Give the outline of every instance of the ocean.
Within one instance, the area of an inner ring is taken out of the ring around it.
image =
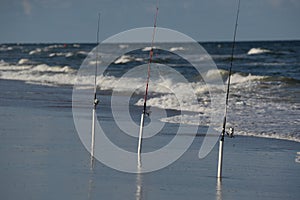
[[[300,134],[299,129],[300,121],[299,117],[300,111],[300,41],[256,41],[252,42],[237,42],[234,56],[228,114],[228,121],[235,129],[235,134],[240,135],[276,138],[300,142]],[[0,44],[0,81],[9,80],[10,87],[23,85],[28,89],[32,85],[39,86],[38,92],[29,90],[16,93],[12,90],[1,90],[1,106],[20,106],[18,102],[13,102],[18,99],[23,99],[22,105],[29,107],[41,106],[45,109],[56,107],[70,107],[72,88],[76,81],[76,75],[83,61],[91,50],[97,45],[94,44]],[[208,125],[208,111],[205,102],[209,101],[198,73],[193,70],[189,63],[178,57],[177,52],[186,51],[192,60],[199,63],[203,61],[200,55],[193,54],[192,46],[184,43],[168,44],[169,52],[160,50],[154,51],[154,63],[164,64],[176,70],[188,80],[187,84],[194,84],[193,88],[197,93],[198,105],[194,106],[194,102],[184,104],[184,109],[194,113],[195,118],[191,117],[184,119],[184,123],[193,124]],[[134,67],[147,63],[149,52],[144,49],[140,51],[133,51],[114,60],[102,75],[98,74],[98,93],[111,96],[111,91],[116,90],[126,92],[140,84],[140,96],[131,104],[141,106],[144,92],[144,87],[146,80],[138,77],[129,77],[127,81],[128,86],[120,88],[114,88],[120,77]],[[218,70],[210,73],[220,73],[225,83],[227,79],[232,46],[231,42],[205,42],[200,44],[204,47],[215,63]],[[182,109],[172,95],[167,91],[158,86],[150,85],[150,92],[148,106],[164,109],[176,110],[180,111]],[[112,56],[119,51],[133,46],[136,44],[114,44],[106,47],[105,53],[110,54],[101,56]],[[172,123],[179,123],[176,115],[162,120]],[[176,87],[177,82],[171,78],[164,83],[167,88],[170,84]],[[184,89],[184,85],[177,85]],[[151,77],[155,79],[155,74]],[[198,122],[199,114],[201,118]]]
[[[225,101],[225,86],[227,82],[232,46],[231,42],[199,42],[205,50],[202,55],[195,53],[195,44],[185,43],[155,43],[153,58],[150,71],[149,91],[147,104],[150,115],[145,121],[143,152],[148,153],[169,145],[183,126],[182,138],[192,138],[191,144],[183,155],[171,164],[157,171],[138,174],[117,171],[97,160],[94,169],[90,171],[90,152],[84,141],[90,141],[95,65],[95,50],[99,56],[97,76],[97,97],[100,101],[97,107],[97,118],[107,137],[117,146],[130,152],[136,152],[138,130],[143,104],[149,55],[149,44],[124,43],[120,44],[105,44],[96,49],[96,44],[49,44],[0,44],[0,198],[8,199],[159,199],[298,199],[299,194],[300,91],[300,41],[254,41],[252,42],[237,42],[234,53],[227,120],[227,127],[234,127],[235,137],[231,139],[226,136],[224,148],[223,178],[221,183],[216,180],[218,147],[217,142],[219,135],[211,135],[215,142],[204,159],[199,159],[198,153],[209,126],[213,126],[217,133],[221,132]],[[77,110],[83,111],[83,118],[89,127],[83,130],[85,136],[79,133],[76,115]],[[206,69],[200,73],[191,64],[198,64]],[[129,158],[120,158],[124,167]],[[82,92],[84,99],[78,99],[78,91]],[[217,67],[213,68],[205,68],[206,64]],[[112,60],[108,64],[102,60]],[[96,152],[99,146],[96,139]],[[218,123],[212,119],[221,119]],[[118,127],[125,123],[123,129]],[[222,81],[216,81],[220,76]],[[179,57],[184,54],[186,58]]]

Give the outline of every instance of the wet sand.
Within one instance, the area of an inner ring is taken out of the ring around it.
[[[261,138],[237,136],[232,139],[226,137],[224,149],[223,179],[220,183],[216,180],[218,144],[213,150],[204,160],[199,160],[198,153],[203,137],[196,137],[192,145],[182,157],[171,165],[161,170],[145,174],[130,174],[116,171],[107,167],[100,162],[96,162],[94,170],[90,171],[89,154],[83,146],[75,130],[70,109],[54,109],[45,111],[44,109],[5,106],[0,108],[1,113],[0,118],[0,197],[7,200],[14,199],[173,199],[290,199],[298,199],[300,195],[300,165],[299,161],[300,143],[289,141]]]

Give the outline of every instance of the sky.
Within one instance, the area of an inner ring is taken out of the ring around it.
[[[100,41],[123,31],[136,28],[153,26],[155,12],[156,0],[0,0],[0,43],[47,43],[58,42],[63,43],[86,42],[90,43],[96,41],[98,13],[101,12],[100,37]],[[238,0],[159,0],[158,3],[159,10],[157,22],[157,26],[172,29],[185,34],[198,41],[232,41]],[[300,40],[300,0],[241,0],[241,4],[237,36],[237,40],[242,41],[265,40]]]

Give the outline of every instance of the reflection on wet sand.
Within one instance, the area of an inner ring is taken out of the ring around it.
[[[216,200],[222,200],[223,199],[222,196],[222,181],[219,179],[217,179],[216,190]]]
[[[143,180],[142,177],[143,179],[142,175],[143,176],[141,172],[141,166],[139,162],[138,166],[137,170],[138,169],[136,176],[136,192],[135,194],[136,200],[142,200],[143,198],[143,183],[142,185]]]
[[[92,195],[94,186],[94,158],[95,157],[91,156],[90,165],[91,163],[90,170],[90,175],[88,187],[88,200],[91,200],[92,199]]]
[[[136,192],[135,194],[136,200],[142,200],[143,198],[143,191],[142,178],[142,174],[138,173],[137,172],[136,183]]]

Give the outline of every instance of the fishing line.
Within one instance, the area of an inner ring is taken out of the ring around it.
[[[153,53],[154,41],[156,30],[156,26],[158,11],[158,6],[156,6],[156,12],[154,20],[153,32],[152,35],[151,48],[149,54],[149,58],[147,70],[147,77],[145,93],[144,98],[144,107],[143,111],[145,115],[146,113],[146,103],[148,95],[148,91],[150,76],[150,70],[151,64],[153,60]]]
[[[230,65],[228,71],[229,71],[228,76],[227,88],[226,93],[225,106],[225,110],[224,115],[223,124],[220,142],[219,147],[219,154],[218,167],[217,178],[221,179],[222,177],[222,172],[223,154],[223,146],[225,134],[226,133],[231,137],[233,137],[233,128],[230,128],[230,132],[228,134],[226,131],[226,124],[227,118],[228,106],[229,98],[230,86],[232,71],[233,62],[234,56],[234,52],[236,41],[236,35],[238,24],[239,15],[240,5],[240,0],[238,0],[237,12],[236,16],[234,32],[233,40],[232,45],[231,54]]]
[[[100,20],[100,13],[98,13],[98,19],[97,32],[97,36],[96,41],[97,39],[96,54],[95,70],[94,79],[94,97],[93,102],[92,119],[92,130],[91,147],[91,169],[93,169],[94,159],[95,134],[95,128],[96,112],[96,108],[99,102],[99,101],[97,98],[97,93],[96,95],[97,89],[97,70],[98,66],[99,52],[98,48],[99,44],[99,38]]]
[[[143,111],[141,116],[140,127],[138,145],[138,151],[137,149],[139,160],[139,165],[141,165],[140,161],[140,157],[142,145],[142,139],[144,123],[144,117],[145,115],[149,115],[149,112],[147,112],[147,104],[148,92],[150,76],[150,72],[151,64],[153,60],[153,52],[155,35],[156,31],[157,23],[158,9],[159,11],[158,4],[158,0],[156,3],[156,13],[155,13],[153,29],[152,35],[151,48],[149,54],[149,58],[147,70],[147,76],[145,92],[144,99]]]

